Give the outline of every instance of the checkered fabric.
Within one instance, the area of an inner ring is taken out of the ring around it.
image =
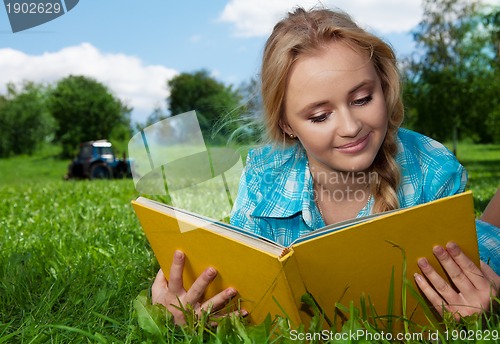
[[[237,197],[231,215],[231,223],[245,230],[262,236],[286,246],[299,237],[326,225],[314,200],[313,182],[305,151],[299,143],[285,148],[267,145],[256,148],[249,152],[246,165],[241,178]],[[397,141],[398,150],[396,160],[401,170],[401,182],[397,192],[400,207],[405,208],[424,203],[464,191],[467,180],[467,172],[448,149],[437,141],[415,132],[402,128],[398,130]],[[478,233],[481,257],[495,266],[496,271],[500,273],[500,229],[486,227],[487,224],[478,222]],[[357,217],[370,215],[374,200],[370,197],[363,209],[358,213]]]

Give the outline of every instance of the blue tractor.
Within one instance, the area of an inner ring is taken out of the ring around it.
[[[73,178],[84,179],[102,179],[123,178],[132,176],[131,169],[131,162],[124,157],[121,159],[116,158],[113,151],[111,142],[104,140],[98,140],[94,141],[85,142],[80,145],[80,150],[78,154],[69,166],[67,175],[64,177],[67,179]]]

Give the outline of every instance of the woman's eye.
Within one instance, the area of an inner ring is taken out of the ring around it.
[[[331,113],[323,113],[309,119],[313,123],[318,123],[322,122],[326,120],[330,114]]]
[[[369,96],[358,99],[355,100],[351,102],[351,105],[358,106],[362,106],[366,105],[372,100],[372,96],[371,95]]]

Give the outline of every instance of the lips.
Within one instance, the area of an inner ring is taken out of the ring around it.
[[[371,134],[367,134],[367,135],[353,142],[340,146],[336,147],[336,149],[345,153],[356,153],[364,149],[368,143],[369,135]]]

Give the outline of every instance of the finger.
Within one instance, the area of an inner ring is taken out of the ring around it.
[[[427,299],[433,306],[442,316],[443,310],[447,310],[444,300],[441,297],[433,288],[427,281],[424,277],[415,272],[414,277],[416,283]]]
[[[499,294],[500,282],[500,276],[496,274],[492,268],[489,265],[482,261],[480,261],[481,270],[488,281],[490,281],[492,290],[492,295],[495,296]]]
[[[210,283],[215,277],[217,273],[215,269],[211,267],[209,267],[197,278],[193,284],[189,289],[186,294],[185,299],[186,303],[195,304],[200,301],[206,289]]]
[[[476,289],[472,282],[471,282],[469,278],[469,274],[466,274],[463,267],[459,264],[464,264],[463,257],[457,256],[458,252],[456,251],[457,247],[460,252],[462,251],[455,245],[452,249],[455,255],[453,256],[446,250],[441,246],[436,246],[433,248],[433,252],[436,257],[439,261],[442,266],[453,283],[458,289],[461,293],[473,293]],[[454,260],[458,257],[458,262]],[[471,269],[468,265],[466,269]]]
[[[232,312],[227,315],[231,316],[233,315],[238,316],[245,317],[249,315],[248,311],[247,311],[243,309],[239,309],[241,310],[237,310]]]
[[[232,288],[227,288],[229,289],[224,290],[208,300],[204,302],[201,306],[202,309],[207,310],[216,311],[221,309],[229,301],[237,294],[236,290]]]
[[[184,292],[182,276],[183,274],[184,263],[185,257],[183,252],[177,250],[174,254],[173,260],[170,271],[170,276],[168,286],[170,291],[175,294],[180,294]]]
[[[162,270],[163,269],[160,269],[157,274],[153,283],[152,288],[153,290],[157,290],[164,289],[166,288],[168,284],[165,276]]]
[[[489,285],[489,281],[484,278],[484,276],[482,272],[470,258],[466,256],[457,244],[453,242],[448,242],[446,248],[452,258],[460,268],[462,272],[467,278],[468,282],[472,284],[474,288],[479,289],[483,289]],[[463,279],[463,276],[460,275],[456,276],[457,280]],[[451,276],[453,280],[453,276]]]
[[[429,263],[426,258],[420,258],[417,263],[421,270],[427,278],[427,279],[437,292],[446,302],[450,304],[456,304],[459,300],[459,296],[451,286],[439,275]]]
[[[163,295],[167,289],[167,281],[164,274],[162,270],[160,269],[157,274],[153,283],[151,287],[151,298],[152,304],[160,303],[161,295]]]

